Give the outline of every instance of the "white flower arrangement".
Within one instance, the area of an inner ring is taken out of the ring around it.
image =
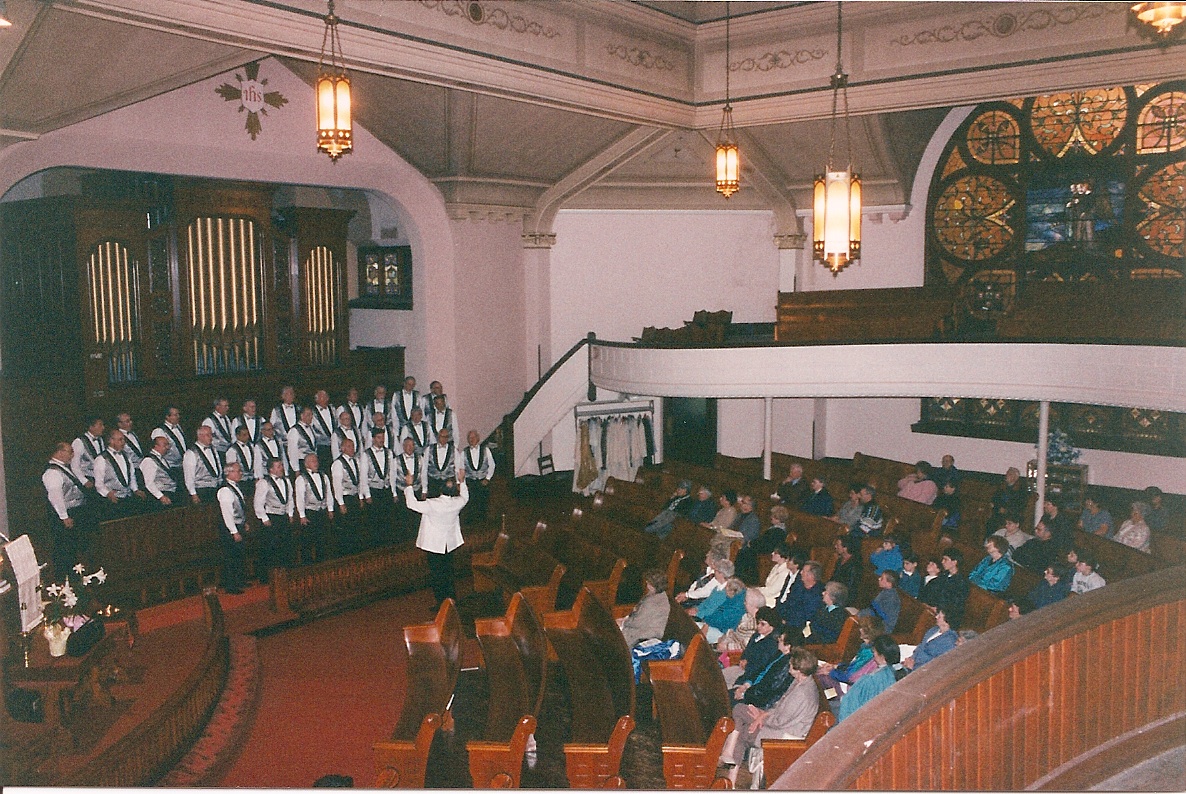
[[[63,625],[73,630],[90,620],[86,612],[93,598],[87,589],[92,585],[105,583],[107,576],[102,567],[92,574],[87,574],[84,565],[80,563],[73,568],[81,587],[77,591],[69,578],[61,584],[53,583],[43,586],[44,593],[51,598],[42,601],[44,616],[46,625]]]

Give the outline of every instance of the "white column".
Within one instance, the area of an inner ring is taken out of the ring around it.
[[[1046,483],[1050,401],[1039,401],[1039,419],[1036,470],[1036,481],[1035,485],[1036,497],[1034,520],[1035,525],[1042,517]]]
[[[766,480],[772,480],[772,415],[773,397],[766,397],[764,400],[764,437],[763,460],[763,478]]]
[[[827,457],[827,444],[826,440],[827,430],[827,398],[814,398],[814,409],[812,439],[812,457],[817,460]]]

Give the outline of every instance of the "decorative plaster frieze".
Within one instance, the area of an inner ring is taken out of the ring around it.
[[[919,31],[913,34],[907,34],[891,39],[891,43],[901,46],[943,44],[955,42],[970,42],[988,36],[998,39],[1005,39],[1022,32],[1041,31],[1060,25],[1067,25],[1124,12],[1123,4],[1103,3],[1077,3],[1052,10],[1044,9],[1016,12],[1004,12],[989,18],[976,19]]]
[[[549,249],[553,247],[556,241],[557,235],[554,233],[526,233],[522,235],[523,247],[529,249]]]
[[[806,234],[800,233],[795,233],[791,234],[774,234],[774,240],[779,250],[801,250],[805,248]]]
[[[451,220],[462,221],[482,221],[494,223],[522,223],[528,211],[523,208],[489,205],[448,202],[446,206],[446,212]]]
[[[650,70],[670,71],[674,69],[674,64],[664,56],[633,46],[622,44],[607,43],[606,50],[610,55],[614,55],[632,65],[641,67]]]
[[[780,50],[776,52],[769,52],[757,57],[749,57],[729,64],[729,71],[753,71],[766,72],[776,69],[785,69],[804,64],[821,59],[827,55],[827,51],[818,49],[810,50],[801,49],[794,52],[786,50]]]
[[[419,0],[420,4],[427,8],[439,10],[447,16],[464,19],[477,26],[489,25],[499,30],[542,37],[549,39],[558,37],[560,32],[551,27],[529,19],[519,14],[511,14],[501,7],[478,0]]]

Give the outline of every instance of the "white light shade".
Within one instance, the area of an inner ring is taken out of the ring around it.
[[[718,143],[716,147],[716,190],[728,198],[739,189],[739,151],[737,145],[730,141]]]
[[[835,275],[846,266],[860,258],[861,221],[861,193],[860,176],[848,171],[829,171],[815,178],[813,202],[813,258],[827,265]]]
[[[1186,2],[1144,2],[1136,3],[1131,7],[1131,11],[1138,20],[1153,27],[1157,33],[1163,36],[1169,36],[1175,27],[1186,19]]]
[[[333,162],[350,151],[352,147],[351,105],[350,83],[349,78],[343,74],[323,73],[318,75],[316,86],[317,106],[318,148],[328,154]]]

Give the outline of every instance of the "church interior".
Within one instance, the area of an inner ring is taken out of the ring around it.
[[[1181,790],[1186,780],[1186,2],[820,2],[732,0],[0,0],[0,746],[0,785],[65,787],[656,788]],[[767,701],[745,699],[768,678],[748,662],[774,644],[783,687]],[[640,645],[627,639],[649,603],[668,617]],[[798,698],[800,725],[773,729]]]

